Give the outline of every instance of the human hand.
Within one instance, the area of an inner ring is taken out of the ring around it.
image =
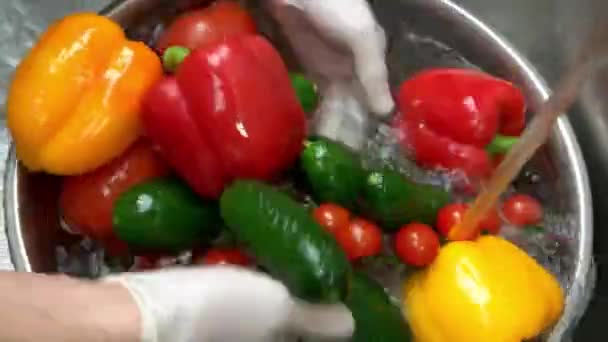
[[[379,117],[386,117],[392,110],[395,105],[389,89],[387,68],[385,61],[386,39],[384,31],[378,24],[366,0],[267,0],[270,11],[280,24],[300,62],[309,76],[317,82],[322,96],[322,101],[315,119],[315,133],[339,140],[357,149],[363,142],[369,122],[368,113],[372,112]]]
[[[306,304],[292,298],[284,285],[266,275],[242,268],[226,266],[208,266],[206,267],[187,267],[140,273],[127,273],[108,278],[109,282],[118,282],[128,289],[137,304],[141,314],[143,342],[148,342],[271,341],[277,336],[286,332],[323,337],[350,337],[354,329],[354,322],[350,312],[343,304],[329,305]]]

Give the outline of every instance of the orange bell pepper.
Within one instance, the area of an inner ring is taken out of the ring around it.
[[[161,62],[154,52],[143,43],[127,40],[121,27],[109,19],[95,14],[82,13],[65,17],[52,25],[44,34],[18,67],[9,90],[7,109],[8,126],[15,142],[18,157],[25,166],[32,171],[43,171],[58,175],[72,175],[88,172],[106,163],[120,154],[137,139],[142,131],[139,112],[141,97],[162,75]]]

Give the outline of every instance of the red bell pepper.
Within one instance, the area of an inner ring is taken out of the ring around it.
[[[510,83],[479,71],[467,69],[444,69],[440,68],[423,71],[403,83],[400,89],[398,101],[401,114],[397,117],[396,126],[401,134],[401,143],[412,151],[417,162],[421,167],[462,170],[467,176],[477,178],[489,175],[492,169],[490,153],[503,152],[514,143],[513,136],[520,135],[525,125],[525,99],[520,90]]]
[[[306,133],[305,115],[292,88],[287,69],[279,54],[266,39],[257,35],[242,35],[197,49],[187,56],[174,75],[163,79],[149,91],[143,102],[143,122],[148,135],[159,145],[164,156],[177,172],[202,196],[212,198],[218,197],[225,185],[236,178],[270,179],[290,166],[299,155]]]
[[[124,192],[134,186],[158,177],[166,176],[170,171],[168,166],[157,153],[154,146],[144,140],[139,140],[129,147],[123,154],[101,167],[89,173],[64,178],[59,198],[59,204],[65,223],[72,229],[81,234],[101,242],[109,253],[113,255],[124,255],[127,251],[127,245],[118,239],[113,230],[112,215],[112,209],[117,198]]]

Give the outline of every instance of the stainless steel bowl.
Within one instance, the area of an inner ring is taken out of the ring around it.
[[[470,66],[468,62],[514,82],[524,89],[532,112],[547,96],[549,91],[535,69],[498,34],[462,8],[447,0],[407,0],[379,1],[370,0],[381,23],[389,33],[389,49],[388,62],[393,84],[422,67],[436,65],[461,65]],[[518,182],[519,187],[540,197],[548,207],[547,227],[559,238],[561,251],[550,263],[549,268],[560,273],[560,280],[567,291],[566,311],[558,325],[546,336],[547,340],[563,340],[571,331],[586,308],[593,283],[591,263],[593,225],[592,218],[592,206],[586,168],[575,137],[567,119],[561,117],[549,142],[527,166],[525,175]],[[57,202],[59,186],[58,178],[42,174],[30,174],[16,161],[14,147],[7,160],[5,180],[5,205],[6,229],[9,238],[12,260],[18,271],[55,272],[57,268],[55,249],[66,237],[59,227]],[[113,4],[102,12],[122,24],[131,36],[149,39],[153,36],[158,14],[175,13],[192,1],[148,0],[122,0]],[[262,29],[271,36],[277,35],[270,23]],[[527,177],[531,174],[540,175],[540,182],[536,176]]]

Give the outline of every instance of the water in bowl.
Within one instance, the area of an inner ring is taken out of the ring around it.
[[[575,253],[572,249],[578,232],[569,214],[561,211],[559,207],[547,206],[542,226],[546,228],[542,231],[525,231],[509,226],[504,226],[501,234],[525,250],[556,276],[567,291],[571,287]],[[405,79],[422,69],[429,67],[454,67],[477,68],[456,50],[444,43],[417,31],[406,23],[393,22],[388,38],[387,64],[389,68],[391,86],[396,87]],[[376,121],[360,153],[367,165],[380,165],[392,167],[416,182],[439,185],[451,190],[455,181],[462,181],[463,175],[456,173],[432,172],[418,168],[415,163],[405,157],[389,125]],[[57,247],[58,271],[84,277],[95,278],[113,272],[125,271],[131,269],[137,260],[133,258],[116,259],[107,257],[99,245],[88,239],[80,239],[70,244]],[[529,162],[506,194],[516,191],[530,194],[540,199],[548,201],[556,195],[546,179],[554,176],[542,174],[540,165],[547,161],[534,159]],[[254,7],[253,12],[259,20],[261,31],[271,39],[282,52],[289,67],[295,70],[299,69],[296,61],[281,35],[275,23],[267,18],[262,10]],[[400,293],[399,288],[403,275],[407,271],[406,267],[399,265],[382,265],[374,264],[367,267],[368,271],[372,273],[397,297]],[[148,17],[137,26],[127,30],[130,36],[152,44],[164,27],[166,20],[166,11],[161,18]],[[166,264],[187,264],[189,261],[187,253],[179,258],[171,258]],[[470,195],[456,194],[462,200],[470,199]],[[381,23],[383,12],[377,12]]]

